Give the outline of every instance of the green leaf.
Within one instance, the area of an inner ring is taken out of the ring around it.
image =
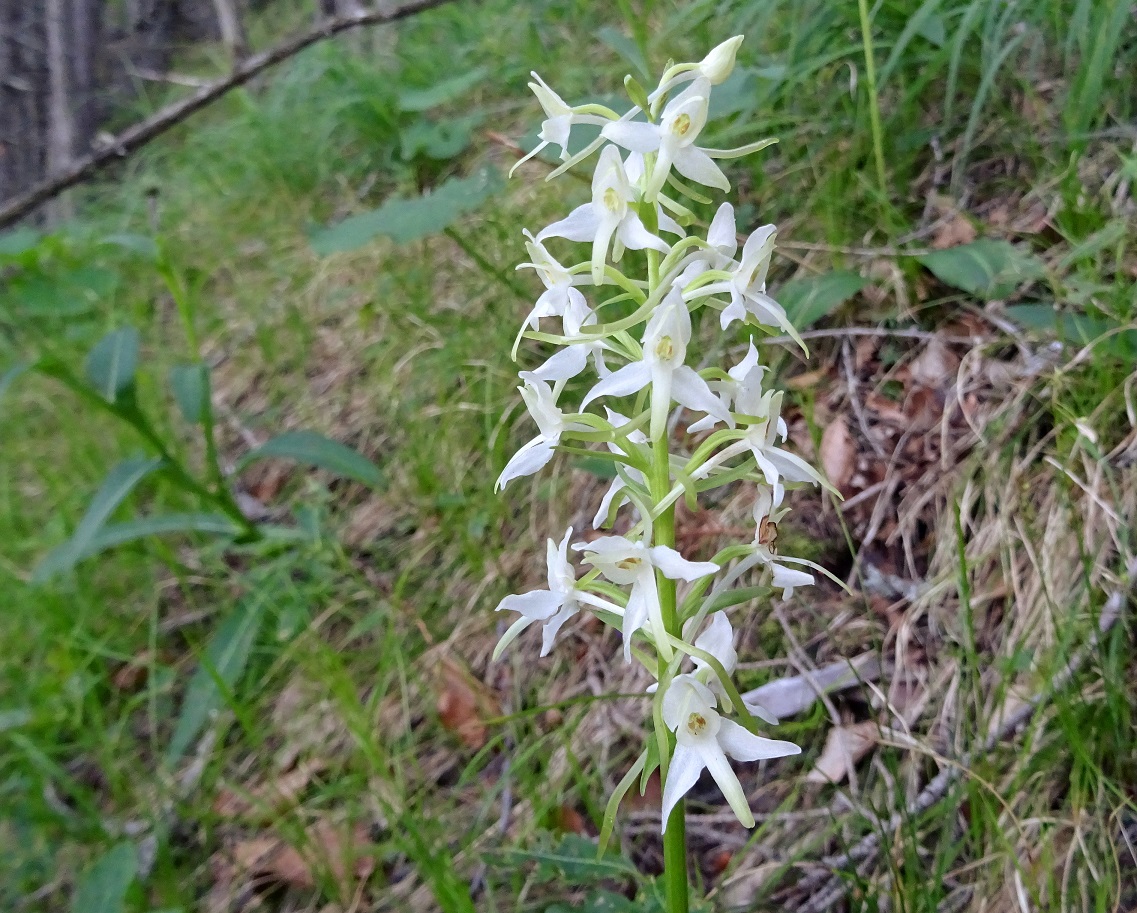
[[[596,37],[637,70],[640,76],[650,78],[651,70],[635,42],[612,26],[604,26],[595,33]]]
[[[605,878],[630,876],[634,877],[639,874],[633,862],[614,852],[607,853],[601,858],[597,859],[597,845],[591,840],[578,834],[566,834],[554,850],[512,851],[505,855],[517,861],[534,861],[538,863],[538,878],[545,880],[560,878],[576,883],[594,881]]]
[[[1044,276],[1045,268],[1041,261],[1031,253],[1024,251],[1005,241],[992,239],[980,239],[972,243],[921,255],[916,258],[944,283],[985,300],[1005,299],[1021,285]]]
[[[485,119],[481,112],[466,117],[444,120],[435,122],[424,119],[417,120],[404,129],[400,134],[401,142],[400,154],[403,159],[409,161],[420,155],[442,161],[453,158],[466,149],[470,142],[473,132]]]
[[[132,233],[115,233],[104,238],[103,243],[116,246],[128,252],[136,254],[155,262],[159,257],[160,251],[157,241],[149,236]]]
[[[0,400],[3,399],[12,383],[33,366],[22,362],[15,365],[4,372],[0,377]]]
[[[253,644],[257,639],[272,592],[270,587],[262,586],[253,594],[242,600],[235,610],[215,632],[187,689],[176,725],[165,758],[169,766],[177,763],[206,724],[210,716],[221,707],[224,699],[223,692],[231,692],[244,671]]]
[[[412,198],[392,197],[376,209],[349,218],[334,226],[311,232],[310,241],[314,251],[321,255],[354,250],[381,236],[389,237],[398,243],[407,243],[442,231],[464,214],[476,209],[504,185],[500,174],[491,167],[467,178],[451,178],[428,194]]]
[[[210,403],[210,375],[208,366],[201,362],[191,364],[175,365],[170,372],[170,384],[180,411],[187,422],[194,424],[201,424],[208,414]]]
[[[288,432],[270,440],[244,457],[239,463],[240,470],[253,462],[268,458],[290,459],[304,464],[324,469],[373,487],[381,485],[383,475],[375,464],[352,448],[315,432],[304,430]]]
[[[1025,329],[1053,333],[1061,341],[1076,346],[1082,346],[1120,327],[1116,321],[1095,317],[1079,312],[1059,311],[1051,304],[1036,302],[1006,307],[1006,316]],[[1103,340],[1096,350],[1120,357],[1132,359],[1137,353],[1137,330],[1126,329]]]
[[[224,536],[233,536],[240,532],[230,519],[220,514],[192,513],[171,513],[105,526],[89,539],[80,552],[74,552],[71,541],[49,553],[36,570],[36,576],[43,574],[45,579],[86,559],[109,549],[150,536],[178,533],[198,532]],[[66,565],[55,566],[57,561],[67,561]]]
[[[16,258],[34,249],[41,241],[40,233],[28,227],[22,227],[0,234],[0,258],[7,259]]]
[[[399,109],[404,112],[423,112],[444,104],[461,96],[485,79],[489,72],[486,67],[478,67],[468,72],[455,76],[427,88],[408,88],[400,92],[398,98]]]
[[[66,542],[49,552],[37,567],[32,576],[32,582],[42,582],[59,573],[69,571],[83,558],[98,551],[97,540],[110,516],[141,480],[163,464],[162,458],[134,458],[122,462],[113,468],[104,480],[71,538]]]
[[[96,862],[84,875],[73,896],[71,908],[74,913],[122,913],[125,909],[126,894],[137,874],[138,856],[135,846],[129,842],[122,842],[113,847]]]
[[[785,309],[792,324],[799,330],[803,330],[829,314],[860,291],[866,283],[865,279],[856,273],[845,271],[836,271],[821,275],[792,280],[786,283],[780,288],[777,298]]]
[[[133,384],[138,362],[140,343],[140,335],[137,329],[128,326],[112,331],[102,338],[90,352],[86,361],[86,373],[90,382],[108,402],[114,403],[123,392]]]

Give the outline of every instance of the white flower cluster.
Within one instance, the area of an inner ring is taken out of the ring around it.
[[[766,147],[768,140],[725,151],[700,146],[713,87],[729,77],[741,36],[717,46],[700,62],[670,66],[650,96],[629,77],[626,82],[634,107],[622,116],[601,105],[570,106],[535,74],[531,86],[546,113],[534,154],[549,145],[560,146],[562,162],[551,178],[599,152],[589,201],[535,235],[526,232],[529,264],[546,286],[518,335],[559,347],[537,370],[521,372],[520,392],[539,432],[507,463],[497,487],[542,469],[559,449],[574,453],[600,442],[607,449],[588,453],[611,461],[617,474],[592,524],[598,528],[613,521],[623,506],[635,512],[635,522],[625,536],[608,536],[570,545],[592,569],[579,578],[569,558],[571,527],[558,544],[548,540],[548,588],[506,597],[497,608],[520,614],[501,640],[495,657],[531,623],[543,626],[543,657],[568,619],[585,609],[622,630],[625,660],[635,656],[656,676],[654,719],[666,729],[637,763],[641,770],[657,756],[664,779],[663,819],[708,768],[742,823],[752,827],[754,818],[727,757],[743,761],[797,754],[798,746],[757,736],[754,713],[774,723],[760,708],[744,704],[731,678],[737,660],[730,623],[722,607],[733,605],[731,585],[753,567],[766,567],[773,587],[787,595],[815,578],[799,568],[809,561],[776,555],[775,537],[785,489],[798,483],[824,483],[814,468],[779,445],[787,436],[780,393],[763,387],[765,371],[752,340],[744,358],[727,371],[689,366],[693,312],[716,308],[723,331],[738,321],[787,333],[800,341],[781,306],[767,294],[765,282],[777,230],[770,224],[755,230],[738,253],[734,208],[727,202],[718,207],[705,238],[685,234],[696,215],[680,198],[703,205],[711,201],[683,181],[727,191],[730,184],[716,162]],[[747,479],[757,486],[754,541],[725,549],[711,561],[688,561],[674,547],[673,507],[679,499]],[[668,418],[676,404],[700,416],[687,429],[704,437],[691,454],[671,454]],[[566,384],[591,366],[599,377],[576,409],[566,412],[558,403]],[[544,246],[550,238],[591,244],[590,259],[566,268]],[[601,127],[599,137],[574,154],[568,150],[572,128],[585,124]],[[626,249],[642,251],[645,276],[631,277],[618,268]],[[592,308],[580,288],[593,287],[599,300]],[[675,580],[690,584],[682,601],[677,600]],[[601,400],[605,415],[585,411]]]

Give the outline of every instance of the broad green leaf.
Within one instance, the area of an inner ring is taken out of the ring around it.
[[[33,716],[32,712],[26,708],[14,708],[0,711],[0,733],[21,727],[25,725],[32,720]]]
[[[239,531],[230,519],[220,514],[188,513],[171,513],[105,526],[89,539],[81,551],[75,552],[70,541],[50,553],[36,569],[36,578],[43,574],[45,579],[86,559],[109,549],[150,536],[178,533],[198,532],[224,536],[236,535]],[[56,562],[66,562],[65,566]]]
[[[441,161],[453,158],[466,149],[470,142],[473,132],[484,120],[484,114],[476,113],[467,117],[444,120],[435,122],[424,119],[417,120],[401,131],[401,158],[409,161],[420,155]]]
[[[210,376],[208,366],[201,362],[191,364],[175,365],[170,372],[170,384],[179,409],[186,421],[196,425],[202,423],[207,415],[210,402]]]
[[[589,473],[599,478],[607,480],[611,480],[617,478],[616,462],[590,456],[591,457],[581,457],[576,462],[576,467],[581,470]]]
[[[358,249],[380,235],[389,237],[398,243],[407,243],[442,231],[463,215],[476,209],[503,186],[501,175],[490,167],[475,175],[465,178],[451,178],[429,193],[413,198],[392,197],[375,210],[351,217],[334,226],[314,231],[310,236],[311,245],[317,254],[324,255]]]
[[[405,89],[399,93],[398,100],[399,109],[404,112],[423,112],[452,101],[465,94],[489,75],[487,67],[478,67],[468,72],[455,76],[430,87],[418,89],[412,88]]]
[[[1045,268],[1041,261],[1031,253],[1024,251],[1005,241],[992,239],[982,239],[968,244],[920,255],[916,258],[943,282],[984,300],[1005,299],[1024,283],[1045,276]]]
[[[107,401],[112,403],[133,383],[139,355],[140,335],[137,329],[128,326],[112,331],[102,338],[90,352],[86,361],[86,373],[90,382]]]
[[[268,603],[272,597],[271,587],[263,586],[240,602],[235,610],[215,632],[203,655],[199,666],[189,683],[166,755],[166,762],[171,765],[177,763],[206,724],[213,712],[221,708],[224,698],[223,689],[227,692],[232,690],[244,671],[253,645],[259,633]]]
[[[119,247],[126,251],[140,255],[149,260],[157,260],[160,252],[156,240],[150,236],[131,233],[114,233],[102,239],[104,243]]]
[[[0,234],[0,258],[6,259],[18,257],[34,249],[39,243],[41,239],[40,233],[28,227],[22,227]]]
[[[861,290],[866,283],[865,279],[856,273],[845,271],[837,271],[820,275],[791,280],[781,287],[776,297],[785,309],[791,323],[799,330],[803,330],[830,313]]]
[[[268,458],[287,459],[330,471],[373,487],[381,485],[383,475],[375,464],[352,448],[315,432],[302,430],[287,432],[270,440],[244,457],[239,464],[241,469],[255,461]]]
[[[595,33],[597,38],[615,52],[638,71],[638,77],[650,78],[651,70],[647,64],[639,48],[634,41],[612,26],[604,26]]]
[[[1112,331],[1118,330],[1121,325],[1114,321],[1077,312],[1060,311],[1050,304],[1037,302],[1010,306],[1005,309],[1007,317],[1025,329],[1053,333],[1060,340],[1071,345],[1082,346]],[[1126,329],[1100,341],[1100,351],[1125,358],[1133,358],[1137,353],[1137,329]]]
[[[52,317],[71,316],[87,313],[95,309],[99,301],[109,296],[119,282],[119,275],[111,270],[87,266],[65,270],[57,270],[49,275],[32,274],[12,281],[6,297],[24,314],[39,317]]]
[[[594,881],[605,878],[638,875],[638,871],[632,862],[615,852],[606,853],[602,858],[597,859],[597,844],[591,840],[578,834],[567,834],[553,850],[510,851],[506,854],[509,858],[520,861],[534,861],[538,863],[538,877],[547,880],[554,878],[563,878],[575,883]]]
[[[714,89],[709,100],[708,117],[711,121],[752,110],[761,103],[765,91],[761,83],[778,83],[784,79],[786,70],[785,65],[772,65],[765,67],[737,67],[725,81]]]
[[[59,573],[69,571],[84,557],[101,549],[92,550],[107,521],[115,510],[143,478],[161,466],[164,461],[160,458],[133,458],[119,464],[113,468],[104,480],[71,538],[66,542],[49,552],[37,567],[32,577],[33,582],[41,582]]]
[[[85,873],[74,894],[71,907],[73,913],[124,913],[126,894],[137,874],[138,856],[135,846],[129,842],[122,842],[113,847],[105,854]]]

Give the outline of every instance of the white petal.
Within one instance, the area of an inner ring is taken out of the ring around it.
[[[777,469],[782,478],[790,482],[807,482],[816,484],[821,481],[820,474],[802,458],[788,451],[775,447],[766,450],[766,455],[770,461]]]
[[[774,740],[768,739],[752,734],[739,724],[731,720],[723,719],[717,736],[718,742],[725,752],[738,761],[751,761],[778,758],[800,754],[800,747],[788,741]]]
[[[567,380],[580,374],[587,365],[589,347],[585,345],[569,345],[553,355],[542,365],[531,373],[543,381],[556,381]]]
[[[640,154],[654,152],[660,145],[660,131],[658,126],[643,122],[613,122],[607,124],[601,131],[601,136],[629,150]]]
[[[677,150],[674,156],[674,167],[683,176],[700,184],[729,192],[730,188],[729,181],[719,167],[706,153],[694,146],[688,146]]]
[[[747,710],[754,716],[773,726],[779,725],[779,719],[771,711],[761,704],[752,700],[748,700],[743,695],[743,702]]]
[[[541,231],[536,237],[539,242],[549,237],[558,237],[577,242],[592,241],[595,235],[599,224],[599,219],[591,202],[587,203],[575,209],[564,219],[554,223]]]
[[[550,462],[554,453],[554,444],[549,442],[542,438],[537,438],[522,447],[506,465],[496,483],[495,490],[503,489],[513,479],[534,474]]]
[[[662,802],[662,829],[665,833],[669,815],[681,798],[694,786],[706,765],[701,753],[695,746],[677,744],[669,764]]]
[[[667,578],[675,580],[682,579],[688,581],[693,581],[718,572],[719,566],[713,562],[693,562],[683,558],[678,551],[666,546],[655,546],[649,549],[654,566],[660,570]]]
[[[724,202],[719,208],[708,230],[707,242],[718,253],[727,258],[732,258],[737,250],[737,232],[735,212],[733,206],[728,202]]]
[[[598,529],[605,523],[609,515],[611,509],[611,505],[616,495],[622,491],[625,486],[624,480],[618,476],[612,483],[606,492],[600,504],[597,512],[593,520],[593,528]],[[627,502],[627,498],[621,498],[621,505]]]
[[[733,420],[729,410],[722,400],[712,392],[706,381],[688,366],[684,365],[675,370],[672,380],[672,397],[680,404],[695,411],[704,412],[733,427]]]
[[[657,214],[659,229],[683,238],[686,234],[683,228],[670,216],[661,207],[657,206]]]
[[[497,607],[496,611],[515,611],[527,618],[537,621],[544,621],[551,617],[561,608],[564,601],[564,595],[545,590],[536,590],[528,593],[508,596],[503,599]]]
[[[579,604],[574,600],[564,602],[563,608],[544,623],[542,634],[542,648],[540,653],[541,657],[547,656],[553,647],[557,635],[563,624],[579,612]]]
[[[732,628],[725,612],[720,611],[712,615],[709,625],[694,642],[695,647],[712,655],[722,663],[727,674],[732,673],[737,663],[737,653],[734,647],[734,636]],[[696,665],[706,665],[697,657],[693,657]]]
[[[783,599],[789,599],[795,587],[813,585],[815,580],[812,574],[790,568],[777,564],[773,564],[773,575],[772,584],[775,589],[783,589]]]
[[[740,296],[732,296],[731,303],[720,313],[720,325],[724,331],[730,324],[736,320],[745,320],[747,312]]]
[[[682,674],[674,677],[663,696],[661,711],[666,725],[672,730],[677,730],[691,712],[711,713],[717,704],[717,699],[712,690],[691,674]]]
[[[624,657],[626,662],[631,662],[631,651],[633,636],[635,632],[643,628],[649,620],[650,607],[642,587],[634,585],[629,595],[622,628]]]
[[[621,536],[606,536],[587,542],[576,543],[571,547],[576,551],[580,551],[603,557],[615,555],[634,554],[640,550],[638,544]]]
[[[708,745],[702,749],[702,759],[739,820],[746,827],[753,827],[754,819],[745,794],[739,781],[717,739],[713,745]],[[720,730],[728,724],[737,725],[728,720],[722,720]]]
[[[628,396],[641,390],[651,382],[651,368],[643,361],[628,364],[598,382],[589,392],[581,404],[581,410],[585,409],[594,400],[603,396]]]
[[[666,242],[648,232],[639,217],[630,211],[625,218],[619,223],[617,234],[619,238],[626,247],[633,250],[641,250],[648,248],[667,253],[670,249]]]

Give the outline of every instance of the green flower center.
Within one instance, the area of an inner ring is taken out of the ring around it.
[[[619,211],[623,202],[619,194],[615,188],[609,188],[602,194],[602,201],[605,208],[614,213]]]
[[[690,115],[686,113],[682,113],[674,119],[671,129],[674,134],[681,137],[687,134],[691,127],[692,123]]]
[[[675,353],[675,348],[673,340],[670,336],[664,336],[657,342],[654,350],[657,357],[662,360],[667,360],[672,358]]]

